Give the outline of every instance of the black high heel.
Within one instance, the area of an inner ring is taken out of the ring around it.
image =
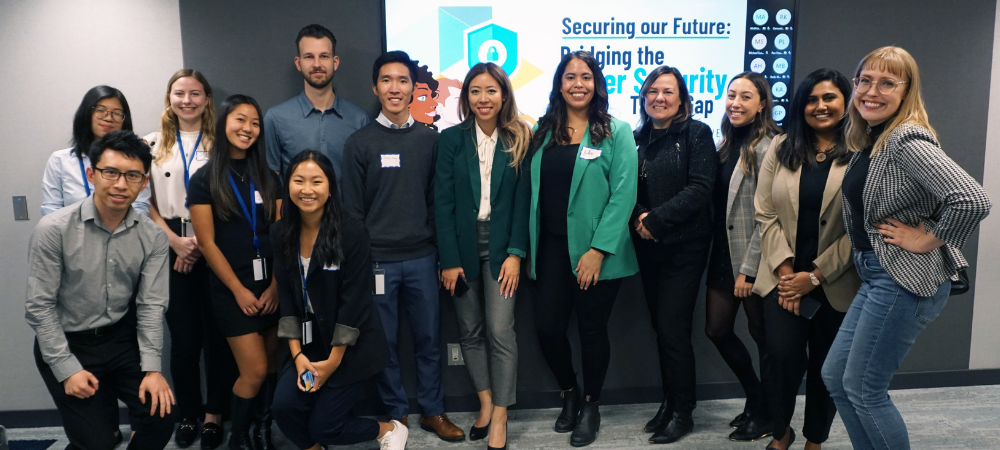
[[[488,444],[487,449],[488,450],[507,450],[507,422],[505,419],[505,432],[504,434],[505,438],[505,442],[504,446],[499,448],[490,446]],[[487,429],[489,426],[488,424]]]
[[[786,447],[787,448],[791,448],[791,447],[795,440],[795,436],[794,429],[793,429],[789,427],[788,429],[790,434],[789,441]],[[769,445],[765,450],[778,450],[778,449]]]
[[[487,437],[489,433],[490,421],[486,426],[482,427],[478,427],[472,426],[469,432],[469,437],[470,441],[474,441],[481,440]]]

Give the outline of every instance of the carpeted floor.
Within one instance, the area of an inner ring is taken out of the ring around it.
[[[967,387],[892,391],[892,398],[906,420],[913,449],[1000,449],[1000,386]],[[733,450],[764,449],[770,439],[750,443],[731,443],[726,437],[731,430],[726,425],[743,407],[742,399],[701,401],[695,411],[695,431],[677,443],[654,448]],[[642,432],[642,425],[656,412],[657,404],[619,405],[601,407],[602,429],[597,441],[588,448],[599,449],[630,449],[651,448],[647,441],[648,435]],[[569,434],[556,434],[551,427],[559,410],[518,410],[510,412],[509,449],[545,449],[569,448]],[[12,442],[11,449],[37,447],[17,447],[19,440],[56,439],[55,443],[37,449],[62,450],[68,443],[60,428],[8,429],[8,435]],[[457,443],[447,443],[413,425],[407,447],[413,449],[431,448],[448,449],[483,449],[486,441]],[[835,420],[830,438],[822,448],[830,450],[849,450],[851,446],[839,417]],[[473,413],[448,414],[455,423],[467,430],[475,418]],[[804,398],[800,395],[792,427],[801,429]],[[378,449],[377,443],[373,442],[338,448],[357,450]],[[295,448],[276,431],[279,448],[291,450]],[[804,442],[800,436],[792,449],[801,449]],[[411,424],[416,424],[417,416],[411,416]],[[166,449],[177,449],[172,442]],[[127,433],[127,424],[121,428]]]

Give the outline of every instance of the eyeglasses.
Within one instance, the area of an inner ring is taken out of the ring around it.
[[[104,119],[110,114],[113,122],[122,122],[125,116],[124,112],[117,110],[109,110],[102,106],[96,106],[93,110],[96,117],[100,119]]]
[[[113,168],[105,168],[105,169],[93,167],[93,169],[101,173],[101,177],[106,180],[117,182],[123,175],[127,183],[137,184],[141,183],[145,180],[146,176],[145,174],[135,171],[122,172]]]
[[[896,81],[884,78],[877,81],[877,91],[884,95],[889,95],[893,93],[898,85],[906,83],[906,81]],[[869,91],[874,81],[867,77],[858,77],[853,79],[855,89],[859,94],[863,94]]]

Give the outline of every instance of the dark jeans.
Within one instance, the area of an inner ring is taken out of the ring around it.
[[[795,315],[781,307],[778,303],[776,290],[764,298],[764,309],[766,352],[762,365],[766,366],[766,375],[763,380],[774,425],[774,439],[783,439],[795,409],[796,398],[803,375],[807,375],[806,390],[805,419],[801,434],[811,442],[821,444],[828,439],[831,426],[836,414],[836,407],[821,377],[822,366],[846,314],[832,309],[821,287],[817,288],[808,295],[820,301],[822,306],[811,320]]]
[[[203,257],[199,259],[190,273],[184,274],[172,269],[177,256],[171,248],[169,255],[170,271],[169,276],[170,304],[165,316],[170,333],[170,370],[178,418],[200,420],[203,413],[222,414],[228,410],[232,386],[238,376],[234,358],[227,342],[215,325],[212,314],[209,281],[209,269]],[[203,409],[201,390],[201,361],[202,349],[204,353],[207,400]],[[178,218],[175,231],[179,232],[180,224]],[[167,222],[173,227],[172,220]]]
[[[572,269],[577,263],[570,261],[567,237],[542,234],[536,264],[538,295],[534,303],[534,320],[541,350],[561,389],[568,390],[578,385],[572,361],[572,352],[567,333],[571,313],[576,310],[581,349],[584,388],[583,393],[593,401],[599,400],[610,361],[610,342],[608,334],[608,322],[622,279],[601,280],[587,290],[581,290]]]
[[[686,242],[664,245],[644,239],[632,233],[637,254],[645,297],[650,313],[650,318],[657,337],[657,346],[664,397],[678,411],[691,411],[695,405],[695,356],[692,344],[693,315],[702,276],[708,257],[710,242],[709,236]]]
[[[41,376],[60,414],[65,432],[70,442],[67,449],[110,450],[115,446],[116,438],[110,431],[117,428],[117,404],[114,399],[120,400],[126,404],[135,435],[129,441],[128,449],[164,449],[173,431],[175,418],[172,413],[162,417],[149,414],[151,398],[147,393],[144,405],[138,395],[140,385],[145,375],[140,368],[140,359],[134,322],[130,324],[120,324],[110,333],[99,336],[66,335],[70,350],[84,368],[98,379],[99,387],[93,396],[83,399],[65,394],[63,383],[56,379],[50,367],[43,361],[37,342],[34,347],[35,360]],[[111,417],[116,419],[110,424]]]

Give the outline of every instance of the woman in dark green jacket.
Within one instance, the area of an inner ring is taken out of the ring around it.
[[[512,86],[504,71],[494,63],[480,63],[470,69],[463,83],[460,99],[463,122],[442,132],[438,146],[435,187],[435,212],[442,281],[446,289],[454,296],[463,353],[469,373],[481,403],[480,413],[469,434],[472,441],[490,436],[488,448],[506,448],[507,407],[516,402],[517,346],[514,330],[514,295],[519,282],[521,259],[525,257],[528,243],[528,222],[529,186],[521,167],[531,136],[529,126],[519,119]],[[483,336],[484,321],[491,352],[487,363],[486,340]],[[456,285],[471,287],[465,292],[456,292]]]
[[[539,294],[535,301],[535,323],[542,352],[562,391],[563,409],[555,425],[556,432],[572,432],[572,446],[585,446],[595,441],[600,424],[598,402],[610,360],[610,344],[607,325],[622,279],[638,272],[636,256],[629,234],[628,222],[636,202],[638,161],[635,142],[629,124],[609,116],[607,85],[598,63],[589,52],[578,51],[565,56],[557,68],[546,114],[540,120],[531,147],[530,163],[526,164],[531,182],[531,205],[529,223],[531,246],[531,274],[538,282]],[[580,338],[584,386],[582,395],[578,389],[567,332],[570,315],[576,309]]]

